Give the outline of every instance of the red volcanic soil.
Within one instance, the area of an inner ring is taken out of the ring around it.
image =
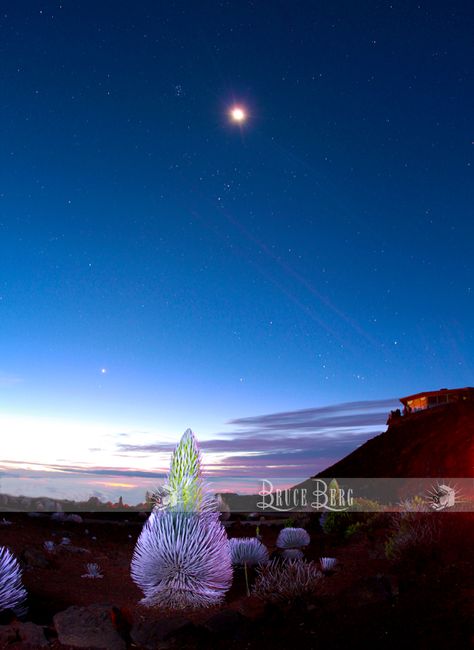
[[[474,401],[454,403],[411,414],[393,421],[385,432],[371,439],[344,458],[317,475],[319,477],[410,477],[469,478],[474,477]]]
[[[335,556],[339,562],[337,571],[324,579],[319,593],[309,600],[280,605],[266,604],[253,597],[246,598],[243,574],[237,570],[224,606],[184,614],[197,626],[195,630],[210,634],[203,626],[212,615],[225,611],[244,616],[245,626],[228,623],[220,633],[213,632],[211,637],[191,636],[175,645],[171,642],[161,643],[156,648],[197,648],[234,650],[246,648],[281,650],[293,647],[346,649],[358,644],[362,647],[407,648],[468,648],[467,621],[473,594],[472,571],[473,515],[469,513],[439,513],[428,515],[443,518],[448,539],[434,565],[417,563],[415,568],[398,567],[385,558],[384,547],[386,524],[367,537],[356,536],[349,539],[323,534],[318,523],[318,515],[311,515],[304,524],[311,534],[311,544],[305,552],[307,558],[317,560],[322,556]],[[37,518],[7,513],[10,525],[0,527],[0,544],[8,546],[19,558],[29,555],[33,564],[41,563],[42,554],[50,561],[47,567],[25,565],[23,580],[30,596],[27,620],[43,626],[53,649],[69,648],[60,644],[55,634],[53,615],[73,605],[85,606],[105,602],[116,607],[118,624],[126,637],[134,623],[160,620],[177,614],[146,609],[138,604],[142,594],[131,580],[129,570],[134,546],[144,520],[134,513],[121,521],[106,520],[104,515],[84,515],[84,524],[55,522],[47,515]],[[260,526],[264,544],[274,553],[276,537],[283,523]],[[74,550],[61,549],[51,554],[43,550],[44,540],[60,541],[62,537],[69,537]],[[229,536],[254,536],[255,525],[234,523],[228,527]],[[81,578],[87,562],[97,562],[100,566],[104,577],[97,580]],[[25,646],[20,643],[3,646],[11,650]],[[128,648],[141,648],[132,644],[129,637]]]

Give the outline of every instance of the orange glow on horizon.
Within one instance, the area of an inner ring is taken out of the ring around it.
[[[94,484],[103,485],[109,487],[118,487],[129,488],[133,488],[140,487],[135,484],[118,482],[99,481],[95,481],[93,482]]]

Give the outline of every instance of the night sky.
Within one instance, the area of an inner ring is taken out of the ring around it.
[[[0,2],[0,419],[5,487],[9,473],[26,482],[23,471],[65,466],[72,475],[82,467],[100,495],[115,487],[111,468],[122,468],[134,487],[153,469],[166,466],[170,446],[188,426],[194,429],[216,474],[307,476],[342,456],[384,425],[388,409],[399,397],[425,389],[473,385],[474,347],[473,206],[474,134],[474,10],[471,2],[279,2],[124,2]],[[248,119],[236,124],[228,115],[233,106],[241,106]]]

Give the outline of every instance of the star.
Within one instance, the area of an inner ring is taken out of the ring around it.
[[[100,374],[105,374],[107,373],[107,369],[105,368],[101,368],[100,372],[102,373]]]

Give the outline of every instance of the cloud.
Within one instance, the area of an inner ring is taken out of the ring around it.
[[[379,424],[385,421],[388,410],[397,405],[398,400],[394,398],[389,399],[351,402],[343,403],[329,406],[313,408],[240,418],[231,420],[228,424],[242,426],[246,428],[252,427],[261,430],[285,430],[294,431],[301,428],[305,430],[325,426],[366,426],[372,424]]]
[[[153,471],[95,466],[90,466],[86,467],[78,465],[49,464],[28,462],[26,467],[22,467],[21,461],[13,461],[0,459],[0,464],[7,468],[15,467],[15,476],[20,477],[42,476],[48,478],[48,480],[61,479],[68,475],[74,476],[123,477],[128,477],[160,479],[166,477],[166,472],[161,470]],[[0,469],[0,477],[10,475]]]
[[[6,387],[15,385],[21,382],[22,382],[22,378],[17,376],[11,375],[4,373],[0,372],[0,387]]]
[[[233,431],[216,434],[214,438],[199,442],[206,462],[206,454],[220,455],[219,462],[206,463],[206,473],[213,476],[232,475],[287,475],[300,476],[314,473],[327,467],[352,451],[374,435],[384,430],[388,412],[397,406],[397,399],[350,402],[330,406],[275,413],[234,419],[228,423],[234,427]],[[170,453],[176,444],[167,442],[155,442],[150,444],[139,444],[121,443],[117,445],[122,455],[128,454],[132,457],[139,453]]]
[[[209,440],[200,440],[207,481],[225,491],[238,491],[238,486],[247,485],[253,491],[263,477],[275,482],[279,479],[289,485],[297,483],[333,464],[370,438],[384,430],[388,412],[398,404],[395,399],[357,402],[238,418],[229,421],[229,431],[215,433]],[[114,457],[127,458],[126,467],[117,467],[95,463],[80,463],[66,458],[49,463],[0,460],[0,487],[10,486],[14,481],[18,491],[29,481],[30,490],[34,476],[38,494],[45,486],[50,490],[63,490],[65,494],[88,493],[97,484],[121,484],[125,482],[136,485],[136,502],[140,501],[146,489],[165,478],[170,453],[175,449],[175,442],[158,441],[147,444],[132,444],[133,436],[127,438],[119,433],[115,438],[116,447]],[[148,469],[152,460],[155,470]],[[110,492],[119,488],[109,487]],[[143,469],[133,468],[140,464]]]

